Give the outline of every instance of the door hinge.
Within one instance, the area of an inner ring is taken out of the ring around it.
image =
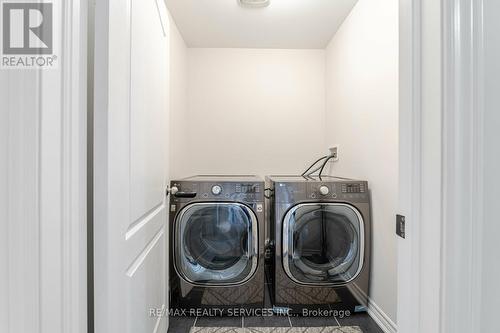
[[[402,238],[405,238],[405,216],[401,215],[397,214],[399,215],[396,215],[396,234]]]

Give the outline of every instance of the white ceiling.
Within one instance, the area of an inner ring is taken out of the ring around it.
[[[337,30],[354,5],[358,0],[271,0],[270,6],[263,8],[245,8],[240,6],[237,0],[165,0],[172,16],[188,46],[193,47],[256,48],[324,48]]]

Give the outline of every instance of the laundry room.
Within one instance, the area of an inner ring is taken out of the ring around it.
[[[0,0],[0,295],[0,333],[441,333],[498,332],[500,226],[498,222],[500,110],[500,0]]]
[[[394,219],[397,212],[399,150],[398,87],[399,67],[398,0],[282,1],[219,1],[165,0],[169,15],[169,137],[169,177],[180,198],[171,197],[178,210],[196,217],[197,212],[182,211],[191,192],[204,193],[201,201],[211,199],[217,190],[230,196],[227,187],[238,191],[246,184],[253,184],[254,179],[240,180],[237,176],[254,175],[269,182],[257,187],[265,197],[278,195],[274,186],[286,184],[287,178],[274,178],[268,176],[305,176],[316,179],[317,192],[330,176],[359,180],[351,184],[340,181],[327,186],[328,194],[339,195],[338,202],[346,202],[359,195],[360,207],[354,211],[366,219],[363,245],[348,233],[363,233],[361,225],[350,231],[332,230],[337,241],[364,246],[366,285],[361,291],[360,314],[341,318],[330,316],[331,322],[323,316],[299,317],[277,318],[274,326],[358,326],[367,331],[395,331],[397,306],[397,257]],[[180,330],[192,326],[257,326],[252,321],[262,323],[251,315],[218,319],[199,316],[172,319],[171,323]],[[275,296],[292,287],[267,280],[266,285]],[[321,290],[327,296],[329,288],[315,288],[295,290],[298,295]],[[313,228],[303,242],[319,241],[318,231]],[[343,206],[325,210],[322,214],[343,214]],[[236,187],[228,179],[206,178],[206,174],[218,177],[236,176]],[[275,245],[268,234],[256,244]],[[171,270],[178,272],[181,264],[172,256]],[[217,212],[226,216],[243,213],[229,209]],[[191,183],[185,178],[197,175],[205,175]],[[194,228],[190,234],[202,235],[208,232]],[[282,226],[274,225],[265,232],[271,234]],[[196,259],[208,250],[199,246]],[[352,194],[340,195],[347,184]],[[170,245],[177,248],[174,229]],[[353,272],[345,274],[355,277],[358,273],[351,262]],[[177,221],[178,215],[170,213],[170,218]],[[195,267],[188,277],[195,279]],[[187,246],[180,244],[178,254]],[[213,214],[208,207],[204,214]],[[303,201],[311,201],[311,197],[304,197]],[[201,245],[204,240],[192,241]],[[174,298],[183,298],[181,292]]]

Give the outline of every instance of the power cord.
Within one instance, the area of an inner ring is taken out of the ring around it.
[[[320,170],[319,175],[320,181],[321,179],[322,173],[325,167],[329,160],[335,157],[334,155],[330,155],[324,162]]]
[[[302,176],[306,175],[307,172],[312,168],[319,162],[324,159],[326,159],[330,156],[326,155],[318,159],[305,170],[301,175]],[[317,171],[318,170],[314,170],[313,172]],[[307,174],[309,175],[312,173]]]

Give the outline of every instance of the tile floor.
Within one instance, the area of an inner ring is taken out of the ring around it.
[[[346,318],[324,317],[319,318],[303,317],[286,317],[281,316],[261,317],[171,317],[169,324],[169,333],[188,333],[192,326],[203,327],[295,327],[308,327],[331,326],[359,326],[364,333],[379,333],[383,332],[371,318],[365,313],[359,313]]]
[[[253,317],[170,317],[168,333],[188,333],[192,326],[201,327],[309,327],[332,326],[359,326],[364,333],[381,333],[383,332],[368,314],[364,313],[359,313],[343,318],[327,317],[312,317],[290,316],[275,316]],[[270,307],[269,300],[268,288],[266,288],[266,307]]]

